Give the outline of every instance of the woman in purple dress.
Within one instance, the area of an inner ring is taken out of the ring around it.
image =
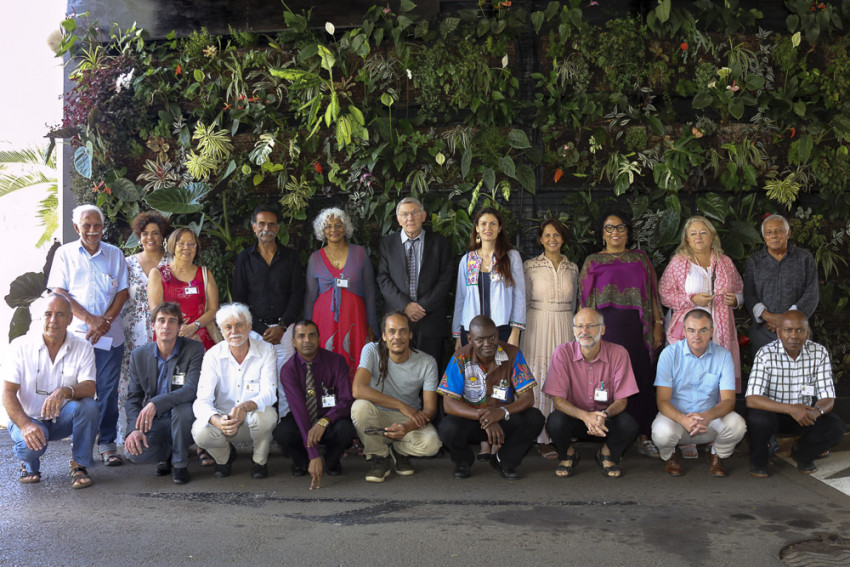
[[[658,451],[650,439],[651,424],[657,412],[652,360],[653,352],[660,347],[663,339],[663,322],[656,276],[649,258],[645,252],[627,247],[631,234],[631,217],[625,212],[617,210],[603,213],[598,224],[597,232],[601,237],[602,250],[586,258],[579,279],[579,299],[581,306],[594,308],[604,316],[606,331],[602,339],[623,346],[629,353],[632,368],[640,391],[630,399],[626,410],[639,424],[638,450],[643,454],[658,457]]]

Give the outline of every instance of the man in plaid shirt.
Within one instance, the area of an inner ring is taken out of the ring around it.
[[[808,340],[810,335],[808,320],[803,312],[793,310],[785,313],[777,330],[779,339],[769,343],[760,349],[754,359],[746,393],[746,403],[748,410],[747,424],[750,436],[750,475],[757,478],[767,478],[768,442],[781,426],[801,436],[790,455],[796,460],[798,472],[809,474],[817,471],[813,461],[821,453],[839,441],[846,427],[844,421],[832,412],[835,394],[829,354],[823,346]]]

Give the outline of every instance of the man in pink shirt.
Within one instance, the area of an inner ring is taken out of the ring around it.
[[[605,330],[603,316],[592,308],[583,308],[575,315],[573,321],[575,341],[560,345],[555,349],[543,391],[552,398],[555,408],[547,420],[546,428],[558,452],[559,461],[555,472],[558,477],[570,477],[579,461],[580,455],[573,445],[573,439],[602,441],[602,446],[596,454],[596,459],[606,477],[618,478],[623,474],[619,463],[624,450],[632,444],[638,433],[638,426],[635,420],[625,412],[628,397],[638,392],[628,353],[623,347],[600,339]]]

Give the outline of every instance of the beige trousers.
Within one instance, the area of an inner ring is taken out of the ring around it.
[[[433,425],[429,423],[423,428],[409,432],[400,440],[395,440],[384,436],[364,433],[367,427],[377,427],[384,428],[396,423],[405,423],[410,420],[399,411],[380,408],[371,402],[364,400],[356,400],[351,409],[351,417],[360,439],[363,445],[364,453],[367,458],[375,457],[385,457],[389,455],[390,445],[394,447],[396,452],[405,455],[419,457],[433,456],[441,448],[441,442],[437,431]]]
[[[218,464],[226,464],[229,454],[229,445],[232,443],[253,441],[253,461],[261,465],[266,465],[272,439],[272,431],[276,427],[278,419],[277,411],[273,406],[269,406],[264,412],[255,411],[249,413],[238,429],[235,435],[229,436],[224,435],[222,431],[207,422],[195,421],[192,427],[192,435],[198,446],[208,451]]]

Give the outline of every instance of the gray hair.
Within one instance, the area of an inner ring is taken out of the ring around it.
[[[250,328],[252,325],[252,317],[249,308],[244,304],[235,302],[222,305],[216,313],[215,319],[218,326],[221,327],[227,321],[239,319],[244,319]]]
[[[764,228],[766,223],[770,221],[780,220],[782,222],[786,232],[790,231],[790,226],[787,220],[784,216],[776,214],[772,214],[767,217],[762,221],[761,226],[761,234],[764,238]]]
[[[578,310],[574,315],[572,319],[572,323],[575,324],[576,322],[576,318],[580,312],[584,310],[588,310],[593,311],[596,316],[598,324],[604,324],[604,317],[602,313],[597,310],[593,308],[588,307],[584,308]]]
[[[413,204],[417,206],[420,211],[424,211],[424,207],[420,201],[416,197],[408,196],[399,201],[396,207],[396,215],[398,215],[401,206],[408,204]]]
[[[348,214],[341,209],[333,207],[324,209],[318,214],[313,223],[314,236],[321,242],[325,242],[324,229],[325,225],[331,217],[335,217],[342,221],[345,231],[345,236],[346,240],[350,240],[354,232],[354,226]]]
[[[30,304],[29,308],[33,319],[42,320],[45,311],[49,302],[55,299],[60,299],[66,307],[69,319],[73,318],[72,307],[70,300],[63,294],[50,291],[38,297]]]
[[[102,224],[106,221],[102,212],[99,208],[95,206],[90,204],[81,205],[73,209],[72,214],[72,222],[78,226],[81,224],[83,215],[90,212],[96,212],[100,218]]]

